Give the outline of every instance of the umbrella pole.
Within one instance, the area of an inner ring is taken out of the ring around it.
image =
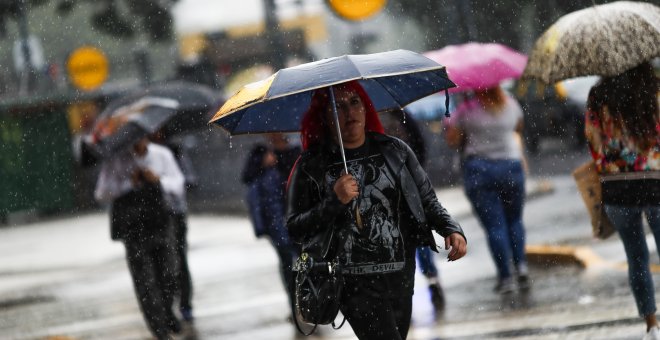
[[[337,140],[340,147],[340,151],[346,175],[348,173],[347,162],[346,160],[342,137],[341,134],[341,129],[339,123],[338,115],[334,93],[334,90],[332,86],[330,86],[329,91],[333,113],[334,122],[336,127],[337,136]]]
[[[338,115],[335,97],[334,92],[334,88],[330,85],[329,90],[330,96],[333,113],[333,116],[336,128],[337,136],[337,140],[340,147],[340,151],[344,167],[345,173],[348,174],[347,161],[346,162],[345,152],[341,135],[341,128],[340,128]],[[353,200],[352,204],[354,205],[354,211],[356,219],[356,223],[360,229],[363,225],[359,210],[357,203],[357,200]]]

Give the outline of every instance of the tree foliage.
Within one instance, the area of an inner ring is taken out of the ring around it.
[[[17,19],[20,14],[20,3],[24,2],[26,10],[53,1],[57,1],[55,15],[68,15],[84,3],[87,5],[94,6],[95,10],[90,19],[90,23],[94,29],[117,38],[127,38],[135,36],[139,32],[145,32],[152,41],[169,41],[173,35],[172,18],[169,10],[176,0],[2,0],[0,4],[0,33],[4,32],[4,25],[8,19]]]

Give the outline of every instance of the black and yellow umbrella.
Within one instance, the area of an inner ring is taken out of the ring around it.
[[[332,105],[339,144],[345,172],[349,173],[347,166],[332,86],[350,81],[358,80],[368,94],[377,112],[403,107],[409,103],[426,96],[456,86],[448,77],[444,66],[417,53],[405,50],[396,50],[387,52],[363,55],[348,55],[326,59],[280,70],[264,80],[246,85],[226,101],[210,122],[219,125],[231,134],[244,134],[300,131],[303,114],[309,109],[314,91],[321,88],[328,88]],[[356,210],[357,223],[361,226],[361,220]],[[448,95],[445,107],[448,108]]]
[[[300,130],[300,124],[303,114],[308,110],[314,90],[339,84],[354,80],[358,80],[369,96],[377,111],[400,108],[418,99],[455,86],[453,82],[448,78],[445,67],[417,53],[405,50],[395,50],[386,52],[362,55],[348,55],[325,59],[280,70],[266,79],[246,85],[226,101],[209,123],[218,124],[232,135],[277,132],[294,132]]]

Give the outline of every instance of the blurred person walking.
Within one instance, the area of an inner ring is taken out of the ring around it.
[[[103,162],[95,190],[95,197],[99,202],[111,204],[111,236],[113,240],[123,241],[126,249],[126,258],[140,308],[151,332],[157,339],[169,339],[170,335],[181,331],[181,326],[172,310],[178,264],[174,256],[174,243],[172,226],[167,212],[169,201],[174,197],[183,195],[184,178],[170,150],[165,147],[152,143],[146,137],[141,139],[129,149],[119,153]]]
[[[383,134],[383,129],[371,100],[357,80],[314,91],[310,107],[303,117],[301,136],[304,152],[292,171],[287,198],[287,226],[291,237],[297,242],[304,242],[330,231],[337,232],[335,251],[344,282],[339,307],[359,339],[406,339],[410,324],[415,265],[415,249],[419,246],[427,246],[437,250],[431,229],[445,237],[445,248],[450,249],[447,260],[454,261],[465,255],[467,244],[461,228],[439,203],[428,178],[411,149],[398,139]],[[334,91],[338,116],[334,116],[329,91]],[[350,172],[346,174],[341,149],[345,149],[346,166]]]
[[[291,322],[295,316],[295,274],[292,270],[293,261],[300,254],[290,240],[285,225],[285,203],[284,194],[286,179],[280,171],[286,172],[286,167],[278,168],[278,159],[273,149],[263,144],[257,144],[251,149],[242,172],[241,180],[248,188],[246,199],[250,217],[256,237],[267,237],[273,246],[279,258],[280,275],[288,297]],[[279,136],[270,136],[268,139],[281,141]],[[285,151],[281,144],[281,151]]]
[[[268,144],[270,145],[277,159],[277,161],[275,165],[277,170],[279,171],[283,181],[283,193],[286,193],[286,184],[294,164],[300,155],[302,151],[299,145],[295,145],[291,143],[285,134],[281,133],[270,133],[266,135]]]
[[[177,291],[175,295],[178,299],[178,309],[184,321],[192,323],[194,320],[192,303],[193,297],[193,284],[188,263],[188,259],[187,255],[188,249],[187,235],[188,227],[187,221],[188,207],[186,196],[186,191],[198,185],[198,176],[192,164],[190,154],[194,137],[190,135],[186,135],[176,141],[163,141],[163,144],[171,150],[184,177],[184,189],[180,195],[176,194],[171,197],[170,202],[172,203],[169,208],[174,226],[175,246],[176,256],[178,261],[177,286]]]
[[[527,289],[530,283],[525,252],[525,231],[522,219],[525,194],[525,179],[526,165],[520,137],[523,127],[523,113],[520,106],[515,99],[504,92],[499,86],[474,90],[475,98],[464,102],[447,122],[445,129],[445,138],[449,146],[460,149],[463,157],[463,170],[464,190],[482,226],[486,232],[489,248],[497,270],[497,283],[494,290],[500,293],[509,293],[515,290],[517,284],[520,289]]]
[[[590,91],[588,102],[588,110],[585,116],[585,132],[591,153],[602,182],[602,200],[605,211],[619,234],[627,256],[629,281],[639,314],[646,321],[647,333],[644,339],[660,339],[660,331],[656,317],[655,289],[649,266],[649,253],[643,227],[643,216],[645,216],[657,244],[660,244],[660,115],[658,99],[659,82],[650,63],[646,62],[616,76],[602,78]]]
[[[426,145],[422,131],[417,122],[411,115],[401,109],[384,112],[379,114],[386,134],[396,137],[408,144],[415,154],[421,166],[424,168],[426,163]],[[416,254],[417,262],[423,275],[426,276],[431,302],[436,312],[443,310],[445,306],[445,299],[440,280],[438,268],[435,264],[432,251],[429,246],[417,247]]]

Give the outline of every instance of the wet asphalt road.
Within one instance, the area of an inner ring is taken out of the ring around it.
[[[500,295],[493,292],[495,270],[485,244],[484,235],[459,188],[446,188],[438,192],[441,201],[463,226],[469,239],[469,254],[462,260],[450,263],[445,261],[446,251],[436,256],[447,301],[447,307],[437,314],[432,310],[424,277],[417,273],[412,327],[408,339],[642,339],[645,325],[637,318],[634,302],[628,288],[623,249],[616,237],[603,241],[592,240],[587,216],[567,170],[589,157],[584,153],[567,151],[560,148],[548,148],[542,156],[530,159],[532,179],[550,182],[554,190],[528,200],[525,213],[528,243],[586,247],[601,260],[600,265],[584,267],[558,262],[549,255],[531,266],[532,287],[531,291]],[[0,228],[0,332],[1,339],[150,339],[136,303],[121,244],[109,240],[107,214],[98,213]],[[294,339],[294,327],[287,321],[286,298],[277,274],[275,253],[266,240],[254,240],[248,219],[211,215],[193,215],[189,220],[190,263],[195,289],[194,301],[196,321],[180,338],[195,339]],[[353,339],[349,325],[337,331],[322,326],[320,334],[311,339]]]

